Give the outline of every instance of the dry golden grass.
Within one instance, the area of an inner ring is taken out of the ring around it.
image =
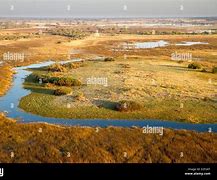
[[[61,127],[43,124],[19,124],[0,115],[0,137],[0,158],[1,162],[26,163],[32,162],[39,163],[63,163],[67,162],[72,163],[76,162],[83,163],[152,163],[212,163],[217,162],[217,135],[212,133],[199,133],[188,131],[177,131],[166,129],[163,136],[159,136],[158,134],[143,134],[142,128],[116,128],[112,127],[95,129],[96,128],[66,127]],[[14,157],[11,157],[11,153],[14,153]]]
[[[39,37],[38,37],[22,40],[11,41],[7,41],[7,44],[5,44],[5,41],[0,42],[0,53],[1,57],[5,52],[17,53],[17,52],[25,54],[25,58],[24,62],[17,62],[19,61],[13,62],[14,61],[8,62],[8,63],[14,66],[21,65],[25,65],[37,62],[49,60],[63,60],[68,58],[69,47],[67,47],[57,43],[59,41],[66,41],[67,39],[63,37],[55,37],[47,35]]]
[[[154,57],[133,57],[125,59],[123,57],[117,58],[111,62],[85,62],[86,65],[76,69],[72,69],[65,72],[58,73],[65,77],[69,76],[80,80],[84,86],[78,87],[73,87],[73,93],[69,96],[56,97],[51,94],[42,93],[48,90],[42,86],[39,91],[39,84],[26,84],[26,87],[32,89],[34,93],[23,98],[20,103],[20,107],[27,112],[47,117],[66,118],[71,119],[75,118],[82,119],[94,118],[113,119],[156,119],[180,121],[187,121],[193,123],[216,123],[217,119],[216,102],[216,96],[217,76],[211,73],[204,73],[197,71],[189,70],[186,63],[180,64],[174,61],[164,60],[160,55],[158,58]],[[128,113],[118,113],[114,108],[116,103],[125,100],[130,100],[142,104],[142,108],[136,112]],[[107,82],[108,86],[100,85],[87,85],[87,79],[91,77],[100,77],[107,78]],[[81,102],[75,98],[78,93],[82,93],[85,98]],[[49,73],[46,71],[40,71],[36,70],[36,73]],[[210,84],[209,79],[213,79]],[[66,107],[70,103],[70,108]],[[183,107],[180,108],[181,103]]]
[[[3,95],[7,90],[11,83],[12,79],[13,72],[12,72],[11,68],[15,66],[19,66],[26,65],[43,61],[52,60],[64,60],[68,58],[69,47],[63,46],[59,44],[57,44],[57,41],[67,41],[67,39],[62,37],[55,37],[47,36],[45,35],[44,37],[38,38],[23,39],[19,40],[14,40],[0,41],[0,56],[2,60],[2,58],[4,53],[10,52],[11,53],[25,53],[25,58],[24,62],[14,61],[7,61],[4,66],[0,66],[0,95]]]
[[[199,133],[188,131],[175,131],[167,129],[162,137],[158,135],[147,135],[142,133],[142,129],[138,128],[100,128],[98,133],[95,128],[89,128],[73,127],[69,128],[43,124],[19,124],[14,121],[7,119],[2,113],[0,116],[0,162],[49,162],[53,163],[58,162],[100,162],[104,162],[108,163],[113,162],[131,162],[152,163],[150,162],[168,163],[191,162],[196,163],[207,162],[212,163],[217,162],[217,135],[213,133]],[[109,48],[114,43],[123,42],[127,40],[133,41],[156,40],[169,40],[173,42],[188,40],[197,40],[216,43],[217,36],[208,36],[204,37],[200,36],[142,36],[126,35],[93,37],[91,36],[84,40],[79,40],[68,42],[67,38],[46,35],[40,38],[12,41],[0,41],[0,55],[5,52],[26,52],[30,54],[24,63],[11,63],[12,66],[35,63],[49,59],[66,59],[66,54],[71,50],[77,49],[94,55],[123,56],[123,52],[115,53],[110,53]],[[154,49],[150,51],[132,52],[127,55],[137,56],[149,61],[149,66],[155,65],[159,66],[165,63],[172,52],[178,50],[178,48],[170,49]],[[10,67],[3,66],[0,70],[1,79],[0,80],[0,95],[4,94],[9,87],[12,77],[12,72]],[[216,45],[207,49],[202,46],[197,46],[197,48],[190,48],[190,52],[199,54],[205,57],[211,53],[215,53]],[[161,74],[157,73],[154,77],[159,79],[161,84],[165,81],[159,78],[163,76],[168,80],[173,74],[172,70],[170,75],[165,72]],[[130,77],[124,83],[128,85],[135,80],[130,69],[125,75]],[[201,79],[207,80],[208,77],[199,77],[193,84],[204,82]],[[156,58],[158,55],[162,58],[160,62],[154,61],[150,61],[149,57]],[[184,81],[180,83],[180,88],[186,88]],[[139,68],[133,62],[129,64],[134,68]],[[172,79],[170,83],[175,83],[175,79]],[[129,95],[131,95],[137,92],[137,89]],[[11,159],[11,152],[15,154]],[[150,88],[150,93],[155,93]],[[57,41],[63,41],[59,45]],[[216,62],[208,62],[208,65]],[[184,79],[192,75],[188,74]],[[142,85],[138,83],[138,88]]]
[[[0,66],[0,96],[2,96],[7,91],[11,84],[12,79],[13,71],[12,71],[10,66]]]
[[[178,64],[178,63],[170,60],[171,53],[178,52],[189,53],[202,58],[201,64],[209,69],[216,64],[217,35],[208,35],[204,36],[200,35],[191,36],[183,35],[175,35],[171,36],[167,35],[150,35],[146,36],[134,35],[118,35],[112,36],[103,34],[98,37],[92,35],[82,40],[75,40],[71,41],[65,37],[46,35],[42,35],[38,37],[16,40],[0,41],[0,55],[6,52],[24,52],[28,55],[23,63],[15,62],[8,63],[14,66],[35,63],[51,59],[56,60],[64,60],[68,58],[68,53],[72,50],[78,50],[79,54],[73,56],[76,57],[94,57],[99,55],[106,56],[113,56],[117,58],[118,62],[110,62],[109,64],[97,65],[87,67],[73,71],[72,76],[76,76],[83,79],[84,84],[87,77],[95,76],[98,77],[108,77],[109,83],[112,82],[110,91],[97,87],[94,89],[85,88],[83,93],[88,92],[90,101],[94,98],[103,99],[114,101],[124,100],[130,98],[136,101],[138,100],[147,102],[152,99],[161,100],[167,97],[173,98],[179,101],[185,101],[191,99],[202,100],[206,98],[216,101],[215,90],[217,78],[215,74],[201,73],[186,71],[187,63]],[[208,46],[204,45],[200,45],[189,47],[184,47],[172,46],[160,48],[126,52],[114,52],[110,49],[123,42],[154,41],[157,40],[165,40],[174,43],[185,41],[198,41],[211,43]],[[1,91],[6,91],[10,82],[9,77],[10,73],[9,72],[2,75],[8,77],[3,79],[7,79],[7,83],[1,83],[1,86],[6,86]],[[189,117],[179,117],[193,122],[199,122],[195,116],[190,115]],[[125,69],[120,67],[120,63],[128,64],[131,68]],[[12,31],[7,31],[8,34],[20,33],[21,29],[16,32]],[[123,60],[123,54],[127,54],[127,59]],[[103,93],[109,96],[107,99],[102,96]],[[125,90],[121,93],[119,93],[120,87]],[[93,97],[93,94],[98,94],[99,97]],[[157,84],[157,86],[153,85],[153,79]],[[211,78],[212,84],[208,83]],[[146,116],[150,118],[151,116]]]

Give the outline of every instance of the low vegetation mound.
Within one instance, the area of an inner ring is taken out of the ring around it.
[[[60,77],[62,78],[58,78],[58,80],[54,82],[55,85],[62,86],[81,86],[81,82],[79,80],[68,77]]]
[[[110,57],[106,57],[104,60],[105,62],[114,61],[115,61],[114,58]]]
[[[58,96],[67,95],[68,95],[72,93],[72,89],[68,87],[63,87],[59,88],[54,91],[54,95]]]
[[[196,62],[189,64],[188,67],[190,69],[201,69],[201,65],[198,63],[194,63]]]
[[[67,72],[67,70],[75,69],[79,68],[83,66],[83,63],[81,62],[71,62],[64,64],[56,63],[49,66],[48,66],[47,70],[51,72]]]
[[[216,66],[212,68],[212,73],[215,73],[213,74],[217,73],[217,66]]]
[[[36,75],[33,75],[36,82],[42,83],[46,83],[46,84],[48,83],[53,84],[59,86],[69,86],[67,87],[76,86],[81,86],[82,82],[78,80],[71,77],[55,77],[48,75],[40,75],[34,74]]]
[[[62,65],[62,66],[70,70],[71,69],[76,69],[84,66],[83,62],[71,62],[67,63]]]
[[[124,101],[120,101],[116,106],[116,110],[122,112],[129,112],[139,110],[142,108],[142,105],[138,103],[133,101],[129,101],[123,100]]]
[[[63,65],[56,63],[54,64],[53,64],[48,67],[48,71],[55,72],[66,72],[67,70]]]

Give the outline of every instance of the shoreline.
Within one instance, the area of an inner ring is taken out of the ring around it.
[[[130,127],[135,126],[142,127],[153,124],[153,126],[157,126],[160,125],[166,128],[167,127],[174,127],[174,129],[179,128],[177,129],[182,129],[189,128],[189,129],[198,131],[207,132],[209,128],[213,128],[212,129],[213,132],[217,132],[217,124],[196,124],[185,122],[180,122],[167,120],[151,120],[153,119],[147,120],[122,120],[100,119],[79,119],[77,120],[57,118],[48,117],[44,117],[32,114],[27,113],[19,110],[19,109],[15,110],[16,114],[18,113],[19,115],[15,115],[19,118],[23,117],[24,119],[20,122],[26,123],[43,122],[51,124],[65,125],[72,126],[76,126],[78,125],[83,126],[106,127],[114,125],[115,126],[126,127]],[[28,74],[32,73],[28,71],[29,66],[30,67],[35,67],[44,66],[43,63],[39,63],[41,64],[34,64],[27,66],[17,68],[18,72],[18,74],[16,74],[17,78],[14,79],[20,83],[16,84],[16,88],[22,88],[23,89],[22,85],[22,81],[23,77],[19,75],[19,69],[23,74],[26,70],[27,75]],[[21,93],[25,96],[32,92],[28,91],[30,90],[23,90],[25,92]],[[14,109],[13,111],[9,113],[9,116],[15,118],[13,114]],[[45,64],[49,64],[53,62],[49,61],[44,63]],[[16,89],[14,92],[16,95],[19,89]],[[10,92],[10,93],[13,92],[13,86]],[[21,98],[19,97],[15,97],[19,100]],[[18,102],[14,104],[19,104]]]
[[[73,127],[67,127],[65,128],[57,126],[44,124],[18,124],[0,115],[0,122],[1,130],[0,134],[4,134],[0,141],[0,158],[2,163],[38,163],[42,162],[51,163],[82,163],[86,162],[93,163],[202,163],[211,163],[216,162],[217,133],[200,133],[192,131],[178,130],[176,131],[165,128],[163,136],[151,133],[147,134],[143,133],[143,128],[125,128],[109,127],[105,128]],[[10,143],[10,149],[3,148]],[[12,159],[10,154],[13,153],[14,157]]]

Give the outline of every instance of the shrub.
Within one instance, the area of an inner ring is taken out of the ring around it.
[[[30,74],[30,75],[26,77],[25,81],[28,82],[33,82],[38,83],[40,78],[39,77],[37,74]]]
[[[50,77],[46,75],[42,75],[40,78],[42,81],[42,83],[49,83],[50,81]]]
[[[81,67],[81,63],[79,62],[75,62],[77,63],[67,63],[63,65],[65,68],[72,69],[76,69],[80,67]]]
[[[184,62],[183,60],[179,60],[178,63],[180,63],[180,64]]]
[[[116,106],[116,110],[122,112],[126,112],[140,110],[142,108],[141,104],[138,103],[133,101],[129,101],[123,100],[125,101],[120,101]]]
[[[59,86],[80,86],[81,84],[81,82],[79,80],[68,77],[62,77],[60,78],[56,81],[53,83]]]
[[[217,66],[216,66],[212,68],[212,73],[217,73]]]
[[[35,74],[34,73],[33,77],[35,81],[45,83],[49,83],[50,81],[50,76],[42,74],[41,75]]]
[[[204,97],[203,100],[206,101],[210,101],[212,100],[208,97]]]
[[[62,87],[60,88],[59,88],[54,91],[54,95],[58,96],[71,94],[72,93],[72,89],[67,87]]]
[[[48,32],[51,33],[53,35],[57,35],[64,36],[74,39],[81,39],[87,36],[87,34],[82,31],[78,30],[76,30],[68,28],[55,28],[57,29],[53,29]]]
[[[43,75],[34,74],[32,75],[30,76],[32,77],[27,77],[30,79],[31,78],[36,82],[40,82],[41,80],[41,82],[46,84],[47,83],[53,84],[59,86],[80,86],[82,85],[81,81],[80,81],[76,79],[74,79],[70,77],[54,77],[50,75],[46,75],[42,74]]]
[[[122,64],[122,68],[130,68],[130,65],[128,64]]]
[[[44,83],[48,83],[48,76],[42,74],[38,75],[40,74],[33,74],[29,75],[26,79],[26,81],[32,81],[37,83],[41,82]]]
[[[53,64],[48,67],[48,71],[55,72],[66,72],[66,69],[63,65],[56,63],[54,64]]]
[[[48,82],[53,84],[57,84],[57,83],[60,78],[58,77],[48,77]]]
[[[81,86],[82,85],[81,81],[77,80],[78,79],[73,79],[73,86]]]
[[[110,61],[114,61],[114,58],[110,57],[107,57],[103,60],[106,62]]]
[[[188,68],[193,69],[201,69],[201,65],[198,63],[192,63],[188,65]]]

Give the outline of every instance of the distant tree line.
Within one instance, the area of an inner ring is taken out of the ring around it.
[[[55,28],[57,29],[53,29],[49,30],[49,33],[53,35],[57,35],[64,36],[74,39],[82,39],[88,35],[88,33],[75,29],[67,28]]]

